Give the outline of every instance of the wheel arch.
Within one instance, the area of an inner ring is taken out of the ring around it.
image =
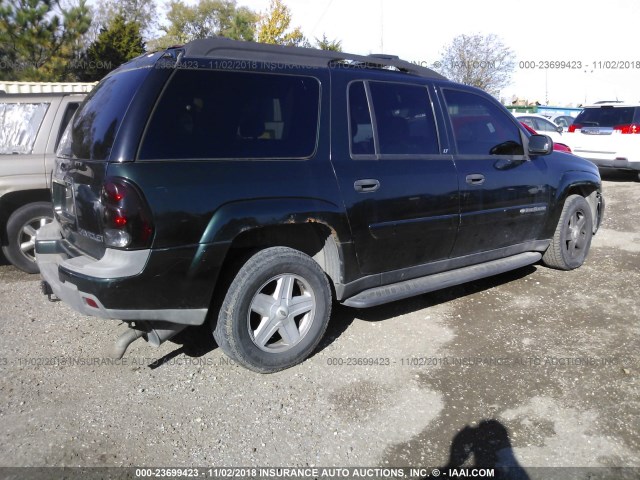
[[[235,259],[244,256],[249,252],[253,252],[267,248],[277,246],[289,247],[300,251],[315,260],[334,284],[342,282],[342,255],[335,232],[326,224],[309,219],[310,221],[306,223],[264,226],[245,230],[237,235],[230,245],[225,263],[235,263]]]
[[[49,189],[34,189],[30,190],[24,190],[8,192],[0,198],[0,240],[2,245],[6,245],[7,241],[6,234],[6,228],[7,222],[12,214],[19,208],[30,203],[41,202],[51,202],[51,197]]]
[[[593,233],[596,232],[602,220],[604,211],[604,199],[601,194],[601,181],[598,175],[589,172],[579,171],[570,171],[564,173],[559,182],[551,203],[550,212],[547,223],[545,227],[545,238],[553,235],[566,200],[571,195],[579,195],[585,198],[590,205],[593,222]]]
[[[216,211],[209,222],[200,242],[202,244],[226,244],[227,248],[224,260],[223,270],[231,264],[237,264],[239,258],[257,250],[275,246],[285,246],[301,251],[315,260],[327,275],[334,286],[344,281],[344,259],[343,242],[349,242],[349,232],[346,216],[336,204],[316,199],[284,198],[236,202],[225,205]]]

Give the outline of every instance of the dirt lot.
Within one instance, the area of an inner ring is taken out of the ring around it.
[[[103,364],[102,359],[123,327],[116,322],[84,317],[61,303],[49,303],[39,292],[39,277],[22,274],[3,261],[0,270],[0,466],[369,466],[520,465],[533,478],[534,467],[640,467],[639,319],[640,315],[640,184],[620,175],[605,179],[606,221],[595,239],[586,265],[572,272],[554,271],[538,265],[482,281],[369,310],[336,309],[329,332],[319,351],[300,366],[265,377],[233,365],[214,344],[206,328],[188,331],[157,349],[135,342],[120,365]],[[626,472],[627,478],[640,477],[640,468]]]

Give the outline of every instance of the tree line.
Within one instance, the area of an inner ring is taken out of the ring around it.
[[[291,13],[282,0],[271,0],[268,12],[260,14],[237,4],[235,0],[201,0],[192,6],[181,0],[171,0],[168,5],[167,22],[159,25],[156,0],[104,0],[94,9],[84,0],[68,0],[64,4],[58,0],[0,0],[0,80],[25,81],[97,81],[121,64],[142,54],[216,35],[231,39],[283,45],[312,47],[340,51],[342,42],[328,39],[325,35],[313,42],[304,36],[300,27],[293,27]]]
[[[166,22],[159,24],[157,0],[101,0],[95,9],[88,5],[86,0],[0,0],[0,80],[27,81],[97,81],[122,64],[142,54],[216,35],[232,39],[282,45],[312,47],[328,50],[341,51],[341,41],[328,39],[326,35],[311,40],[306,37],[299,26],[293,26],[290,9],[280,0],[271,0],[267,12],[259,13],[243,6],[238,6],[236,0],[200,0],[195,4],[188,4],[183,0],[168,0]],[[451,80],[479,87],[495,95],[508,84],[515,67],[515,54],[497,35],[463,34],[458,36],[441,51],[441,60],[430,65]]]

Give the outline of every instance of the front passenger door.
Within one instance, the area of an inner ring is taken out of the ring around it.
[[[530,157],[525,155],[522,134],[513,117],[500,105],[492,99],[478,92],[454,88],[442,88],[451,127],[460,192],[460,226],[451,257],[458,257],[508,247],[515,253],[536,249],[536,241],[540,235],[547,216],[550,194],[547,163],[544,157]]]

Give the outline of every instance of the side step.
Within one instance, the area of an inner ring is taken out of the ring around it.
[[[460,284],[480,279],[523,267],[537,262],[542,258],[542,254],[538,252],[526,252],[520,254],[480,264],[440,273],[366,290],[344,301],[344,305],[357,308],[367,308],[403,299]]]

